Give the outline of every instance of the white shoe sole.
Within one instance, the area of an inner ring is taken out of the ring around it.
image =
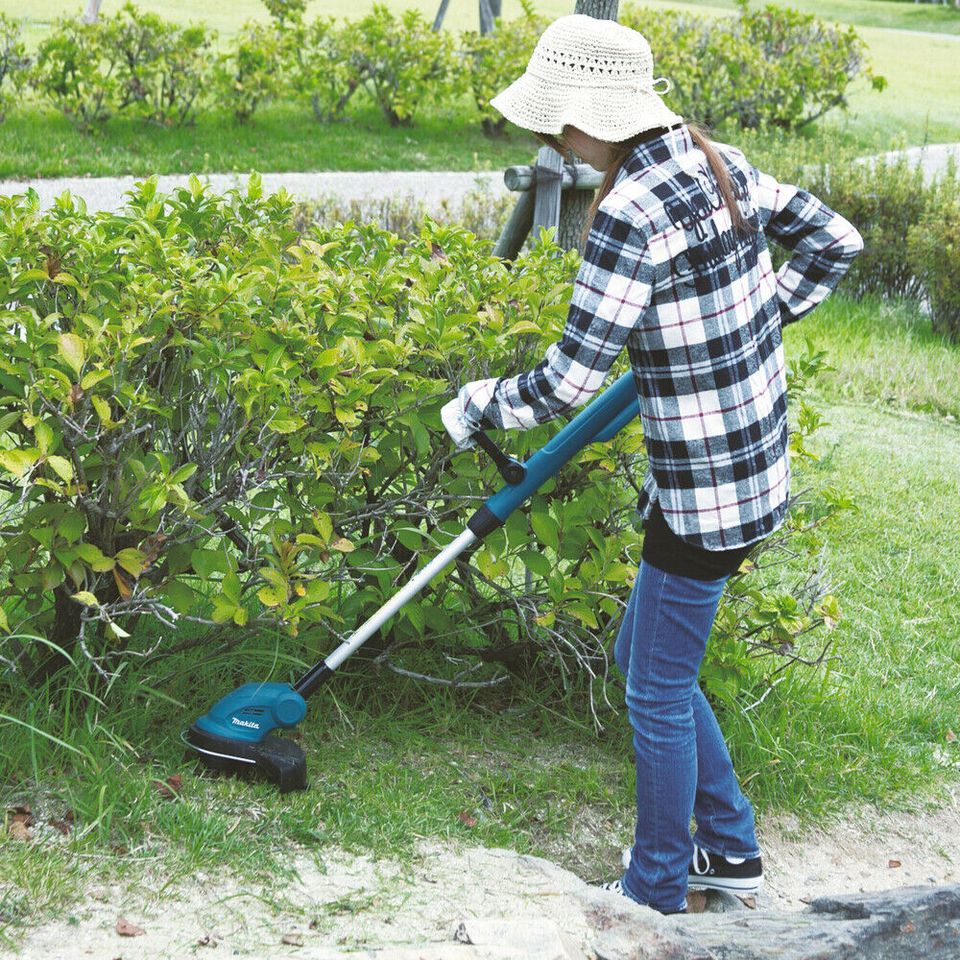
[[[731,893],[737,895],[756,894],[763,885],[763,876],[752,878],[724,878],[704,877],[690,874],[688,878],[688,888],[696,890],[701,889],[711,889]]]

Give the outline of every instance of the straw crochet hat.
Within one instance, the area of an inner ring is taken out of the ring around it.
[[[570,124],[601,141],[618,142],[649,129],[676,124],[684,119],[668,108],[654,88],[655,84],[665,82],[664,94],[670,89],[670,81],[663,77],[653,80],[653,57],[647,40],[638,32],[612,20],[600,19],[581,14],[571,14],[554,20],[542,33],[524,73],[489,102],[513,124],[535,132],[560,135],[564,124]]]

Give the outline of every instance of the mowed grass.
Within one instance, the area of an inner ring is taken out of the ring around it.
[[[832,403],[839,400],[863,402],[885,410],[930,414],[934,419],[943,417],[948,425],[960,425],[960,346],[933,332],[930,319],[912,302],[887,302],[871,297],[858,302],[837,295],[785,330],[785,341],[790,345],[809,337],[817,347],[826,351],[832,370],[822,373],[817,383],[819,391],[825,402]]]
[[[253,122],[239,126],[223,111],[201,115],[194,126],[165,130],[124,116],[112,119],[104,130],[88,135],[77,132],[66,119],[36,105],[25,111],[12,113],[0,127],[0,178],[21,180],[39,177],[134,175],[192,172],[272,172],[328,170],[390,170],[435,169],[468,171],[497,169],[518,163],[528,163],[536,153],[536,140],[529,134],[514,128],[509,137],[493,140],[484,135],[469,101],[463,100],[458,108],[424,112],[411,128],[391,128],[373,104],[357,105],[352,114],[337,125],[316,124],[307,108],[278,104],[257,114]]]
[[[898,806],[949,780],[956,783],[960,752],[952,741],[960,683],[960,523],[956,509],[944,512],[946,503],[959,495],[960,431],[954,424],[840,401],[825,410],[830,421],[813,446],[824,456],[818,467],[804,471],[804,485],[816,491],[839,482],[860,508],[830,529],[824,560],[845,614],[835,633],[840,659],[829,682],[799,670],[789,683],[775,689],[762,709],[727,715],[724,725],[738,769],[749,779],[750,796],[763,795],[763,809],[834,809],[847,802],[862,799],[886,806]],[[810,790],[820,796],[811,806]]]
[[[634,816],[631,736],[625,713],[606,713],[599,733],[589,718],[585,685],[567,691],[517,682],[488,691],[450,691],[405,680],[356,658],[310,703],[301,741],[309,756],[310,790],[280,798],[270,786],[209,777],[185,759],[179,733],[222,694],[251,679],[287,679],[325,651],[295,646],[283,637],[260,636],[232,649],[185,652],[118,680],[110,691],[94,689],[79,668],[65,690],[22,692],[1,705],[9,720],[0,728],[0,758],[6,771],[0,804],[31,803],[45,843],[0,839],[0,919],[12,941],[25,924],[68,903],[92,882],[129,880],[160,864],[169,883],[213,866],[282,886],[294,848],[321,852],[332,845],[403,859],[422,837],[502,846],[550,857],[591,881],[616,876],[619,843],[630,836]],[[913,308],[854,303],[838,296],[784,332],[788,358],[802,354],[806,336],[827,352],[836,370],[820,379],[818,407],[829,422],[811,441],[822,460],[795,470],[794,490],[838,488],[860,507],[840,513],[826,530],[825,572],[834,584],[843,610],[830,669],[797,669],[765,696],[767,661],[759,661],[736,710],[718,711],[737,769],[761,818],[784,811],[820,823],[852,802],[873,801],[887,808],[932,800],[960,782],[956,705],[960,689],[960,427],[950,419],[960,404],[960,347],[937,342]],[[184,778],[180,798],[165,800],[154,784],[176,773]],[[43,824],[75,812],[69,838]],[[622,694],[614,675],[607,694],[618,705]]]
[[[444,106],[424,105],[411,128],[391,128],[376,107],[363,95],[356,96],[343,123],[317,125],[305,104],[278,103],[260,110],[248,124],[238,125],[227,111],[211,109],[200,116],[195,125],[180,129],[158,129],[126,117],[114,117],[96,134],[79,134],[67,120],[30,94],[0,123],[0,177],[11,179],[39,177],[190,172],[432,169],[483,170],[530,162],[539,144],[531,135],[510,125],[506,139],[484,137],[475,106],[469,96]],[[868,46],[872,66],[890,85],[880,94],[860,78],[849,90],[849,112],[835,110],[801,134],[828,154],[837,141],[868,155],[900,146],[960,141],[960,85],[943,82],[954,74],[959,41],[862,26],[858,28]],[[265,8],[252,0],[235,4],[215,3],[203,6],[203,20],[221,33],[221,43],[248,17],[266,18]],[[913,23],[912,13],[918,5],[851,0],[826,8],[870,23],[872,7],[882,8],[890,22]],[[74,9],[65,3],[45,0],[30,7],[27,40],[34,47],[56,15]],[[143,7],[183,21],[196,17],[196,8],[184,3],[143,3]],[[671,6],[711,15],[729,15],[730,4],[706,5],[672,4],[646,1],[651,14]],[[451,8],[445,27],[452,30],[476,27],[471,7]],[[565,2],[549,0],[536,8],[551,17],[571,12]],[[314,3],[309,12],[345,15],[344,9]],[[718,139],[738,143],[739,130],[718,130]],[[0,0],[0,12],[19,13],[11,0]],[[362,3],[348,11],[351,18],[359,17],[369,8]],[[522,12],[507,1],[503,13],[508,19]],[[777,133],[769,144],[775,148],[781,136]],[[431,18],[434,11],[424,5],[420,8]],[[936,8],[920,5],[937,16]]]
[[[956,35],[960,33],[960,12],[940,5],[890,0],[788,0],[774,0],[775,6],[788,6],[803,13],[813,14],[822,20],[866,27],[931,32]],[[698,8],[702,11],[733,11],[737,8],[734,0],[684,0],[674,6],[686,8]],[[763,8],[768,2],[752,0],[751,8]],[[649,0],[640,0],[641,5],[652,5]]]

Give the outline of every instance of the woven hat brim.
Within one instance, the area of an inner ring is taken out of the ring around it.
[[[564,125],[569,124],[598,139],[611,142],[621,141],[645,130],[682,122],[683,118],[668,108],[660,96],[651,91],[633,90],[628,87],[572,87],[548,83],[529,73],[524,73],[490,101],[491,105],[516,126],[536,132],[559,135]]]

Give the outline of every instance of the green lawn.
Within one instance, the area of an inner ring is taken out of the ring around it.
[[[938,5],[872,0],[790,0],[789,6],[825,19],[857,25],[959,34],[960,30],[960,13]],[[138,7],[184,22],[200,18],[222,33],[230,34],[246,19],[268,19],[265,7],[257,0],[211,0],[203,5],[199,16],[197,6],[187,0],[139,0]],[[20,0],[0,0],[0,12],[27,18],[37,33],[42,32],[50,21],[59,16],[72,14],[83,8],[81,0],[32,0],[27,11]],[[663,0],[633,0],[638,5],[655,9],[666,7],[730,11],[736,9],[733,0],[682,0],[674,3]],[[451,4],[445,16],[444,25],[455,29],[476,28],[478,22],[476,8],[469,4]],[[320,14],[342,16],[347,12],[340,0],[311,0],[307,9],[308,17]],[[568,0],[536,0],[535,10],[553,18],[573,11],[573,3]],[[432,20],[440,4],[431,0],[413,0],[406,2],[389,1],[388,5],[397,9],[416,8]],[[350,6],[348,15],[352,18],[362,16],[371,10],[375,0],[359,0]],[[507,19],[522,15],[520,0],[502,0],[502,15]],[[104,0],[103,13],[111,13],[122,5],[121,0]],[[761,6],[759,0],[754,0],[754,6]]]
[[[960,12],[938,5],[890,0],[787,0],[773,0],[776,6],[787,6],[805,13],[811,13],[823,20],[852,24],[858,27],[874,27],[954,34],[960,34]],[[734,0],[684,0],[671,6],[690,8],[699,8],[703,11],[732,11],[736,9]],[[766,0],[752,0],[751,7],[758,8],[766,5]],[[661,5],[655,0],[641,0],[640,5],[647,6]]]
[[[498,169],[516,163],[527,163],[536,152],[535,138],[515,129],[509,138],[493,141],[485,137],[467,101],[461,114],[454,110],[425,113],[411,129],[390,128],[377,109],[367,104],[338,125],[317,125],[307,108],[279,105],[257,114],[252,124],[238,125],[224,112],[201,115],[193,128],[159,129],[128,118],[114,118],[103,133],[89,136],[78,133],[63,117],[39,108],[12,115],[0,128],[0,177],[14,179],[33,177],[130,174],[147,176],[155,173],[344,170],[398,170],[421,169],[468,170]]]
[[[245,126],[236,125],[227,113],[212,111],[201,116],[194,127],[163,131],[123,117],[114,118],[96,136],[79,135],[66,120],[35,100],[23,102],[0,127],[0,177],[14,179],[35,177],[213,171],[282,171],[375,169],[493,169],[529,161],[539,144],[528,134],[513,127],[507,140],[491,140],[482,134],[474,106],[469,98],[443,108],[424,108],[411,129],[391,129],[376,108],[358,96],[345,122],[327,126],[315,123],[306,107],[287,103],[266,108]],[[859,80],[851,89],[849,113],[835,111],[802,135],[827,154],[838,141],[866,155],[904,145],[960,141],[960,84],[945,84],[943,78],[954,75],[959,42],[862,26],[875,70],[888,79],[889,87],[880,94]],[[937,11],[925,5],[846,0],[826,8],[864,19],[877,7],[889,18],[901,17],[900,26],[911,23],[913,10]],[[226,34],[248,15],[265,15],[261,5],[251,0],[233,4],[215,3],[204,6],[204,19]],[[72,6],[47,0],[31,6],[29,39],[35,43],[50,17]],[[147,4],[171,17],[185,18],[196,9],[185,3]],[[448,26],[455,29],[474,25],[465,6],[452,9]],[[537,7],[552,16],[568,12],[567,5],[552,0]],[[742,135],[736,130],[718,131],[718,138],[736,143]],[[0,10],[14,12],[13,0],[0,0]],[[725,10],[703,5],[691,9],[720,14]],[[351,16],[359,16],[367,7],[351,9]],[[664,3],[648,3],[652,10],[668,6]]]

